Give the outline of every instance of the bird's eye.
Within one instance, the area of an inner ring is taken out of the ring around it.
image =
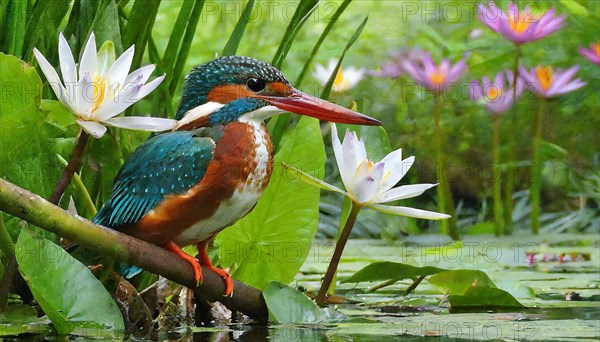
[[[248,79],[246,85],[247,83],[248,88],[254,92],[259,92],[265,89],[266,85],[266,83],[264,80],[252,77]]]

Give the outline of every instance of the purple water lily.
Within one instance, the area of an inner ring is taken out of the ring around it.
[[[439,65],[436,65],[431,58],[429,51],[422,58],[419,63],[408,60],[405,60],[401,62],[402,67],[409,76],[418,83],[433,92],[439,92],[458,80],[463,74],[467,68],[466,61],[466,56],[452,66],[448,59],[444,59]]]
[[[559,68],[555,71],[549,66],[545,67],[539,66],[533,68],[529,71],[523,67],[520,68],[519,76],[520,74],[526,83],[525,86],[531,91],[545,98],[549,98],[564,94],[579,89],[587,84],[579,78],[573,79],[574,76],[579,69],[578,64],[566,70],[563,70]]]
[[[600,41],[599,43],[595,43],[591,44],[589,49],[583,47],[579,47],[579,52],[587,59],[593,63],[600,65]]]
[[[414,62],[419,61],[423,58],[425,53],[422,49],[418,48],[412,48],[414,49],[409,49],[399,52],[394,53],[389,61],[382,63],[379,70],[369,70],[368,73],[371,76],[392,78],[395,79],[401,77],[405,72],[402,66],[402,61],[408,60]]]
[[[481,4],[479,6],[479,19],[487,26],[494,31],[502,35],[508,40],[518,45],[538,40],[543,38],[559,30],[563,26],[566,15],[555,16],[555,9],[552,8],[540,15],[531,12],[528,5],[521,13],[515,4],[511,1],[508,7],[507,13],[505,13],[491,0],[488,6]]]
[[[520,96],[524,88],[523,80],[519,77],[517,79],[516,98],[513,98],[513,84],[514,74],[510,71],[505,71],[497,74],[494,80],[492,81],[487,77],[483,77],[481,82],[475,80],[471,82],[470,89],[471,100],[483,103],[488,111],[493,115],[500,115],[508,111]]]

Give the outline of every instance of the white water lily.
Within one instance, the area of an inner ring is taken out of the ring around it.
[[[392,206],[381,204],[416,197],[438,184],[419,184],[395,186],[404,176],[414,163],[414,156],[403,159],[401,148],[390,153],[381,161],[376,163],[368,159],[364,142],[358,139],[354,132],[347,131],[343,143],[339,140],[335,123],[332,126],[332,144],[343,184],[347,191],[322,181],[288,165],[283,166],[295,173],[297,177],[308,183],[330,191],[342,193],[353,201],[354,205],[371,208],[388,214],[433,220],[448,219],[450,215],[402,206]]]
[[[106,125],[130,129],[153,131],[165,131],[174,127],[176,121],[171,119],[148,117],[115,117],[133,104],[147,95],[157,87],[164,79],[165,74],[146,84],[156,65],[147,65],[129,73],[134,54],[134,45],[125,51],[119,58],[115,60],[114,46],[109,40],[97,51],[94,33],[92,32],[86,44],[77,68],[73,55],[64,36],[59,33],[59,57],[62,80],[52,66],[38,50],[34,47],[34,54],[51,87],[59,100],[63,105],[77,116],[76,122],[88,133],[96,138],[102,137],[107,130]]]
[[[366,71],[364,68],[358,69],[352,66],[345,68],[340,67],[333,83],[332,90],[336,92],[342,92],[354,88],[363,77]],[[335,70],[338,61],[334,59],[331,59],[326,69],[322,64],[316,64],[316,69],[312,75],[321,85],[325,85]]]

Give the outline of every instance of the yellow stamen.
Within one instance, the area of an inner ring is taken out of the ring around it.
[[[512,30],[517,33],[520,34],[527,30],[531,23],[536,19],[531,16],[520,13],[519,13],[516,18],[512,15],[509,15],[509,25]]]
[[[98,108],[102,102],[104,98],[106,85],[106,80],[102,77],[99,75],[95,75],[93,78],[94,95],[93,99],[94,103],[92,108],[92,112],[95,112]]]
[[[430,75],[430,79],[434,84],[438,85],[442,84],[445,80],[447,75],[446,73],[443,73],[438,70],[436,70]]]
[[[550,87],[553,83],[553,72],[551,67],[540,67],[538,66],[535,71],[536,72],[536,76],[538,80],[543,91],[545,91],[550,88]]]
[[[490,100],[494,100],[501,96],[503,92],[501,88],[500,87],[492,86],[488,88],[488,97]]]
[[[594,51],[597,56],[600,57],[600,43],[595,43],[597,44],[592,44],[592,51]]]

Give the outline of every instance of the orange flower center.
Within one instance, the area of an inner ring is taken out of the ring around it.
[[[511,29],[515,32],[519,34],[520,34],[527,30],[534,18],[532,16],[528,16],[520,13],[518,13],[516,17],[516,19],[514,15],[509,15],[509,24]]]
[[[490,100],[494,100],[501,96],[503,92],[501,88],[500,87],[492,86],[488,89],[488,97]]]
[[[592,51],[594,51],[597,56],[600,57],[600,43],[595,43],[597,44],[592,44]]]
[[[445,80],[447,75],[446,73],[443,73],[438,70],[435,71],[430,74],[430,79],[434,84],[439,85],[443,83],[444,83]]]
[[[553,72],[551,67],[539,67],[539,65],[536,69],[536,76],[538,80],[543,91],[545,91],[549,89],[553,82]]]

